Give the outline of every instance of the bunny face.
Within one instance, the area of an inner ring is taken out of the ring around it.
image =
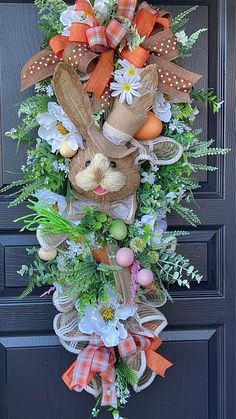
[[[133,154],[119,159],[109,158],[104,155],[97,149],[90,146],[82,150],[80,150],[72,160],[69,173],[69,179],[75,191],[80,195],[91,201],[102,203],[108,203],[122,200],[135,193],[138,188],[140,181],[140,177],[138,168],[134,166],[134,160],[135,156]]]

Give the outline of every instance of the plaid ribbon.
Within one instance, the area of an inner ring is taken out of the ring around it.
[[[116,360],[114,348],[105,347],[100,337],[94,333],[93,333],[90,338],[88,347],[82,350],[78,356],[75,366],[71,385],[72,389],[78,387],[86,388],[88,384],[96,373],[100,374],[102,382],[102,399],[101,404],[117,407],[117,398],[114,384],[116,376],[114,366]]]
[[[101,52],[109,48],[116,48],[124,37],[127,31],[126,25],[114,18],[108,23],[107,27],[101,26],[95,24],[90,28],[86,30],[86,34],[90,49],[96,52]],[[117,15],[127,19],[132,22],[137,2],[137,0],[118,0]],[[77,4],[77,10],[79,7],[79,1]]]
[[[114,383],[116,378],[114,365],[116,361],[115,351],[113,347],[105,347],[100,337],[93,332],[89,340],[89,345],[80,352],[77,359],[67,371],[63,374],[62,378],[66,385],[72,390],[78,388],[85,389],[93,378],[95,374],[99,374],[102,382],[102,396],[101,405],[117,407],[117,397]],[[153,340],[144,336],[138,335],[133,335],[129,334],[127,338],[119,343],[118,350],[120,357],[126,357],[133,354],[150,348]]]

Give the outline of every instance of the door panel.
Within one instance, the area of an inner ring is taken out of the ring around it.
[[[217,147],[232,147],[232,153],[225,158],[208,158],[207,163],[218,165],[219,171],[199,176],[202,187],[196,194],[196,210],[202,221],[202,225],[196,229],[189,227],[181,218],[174,214],[169,217],[169,224],[172,229],[187,229],[190,234],[179,240],[179,251],[189,258],[204,275],[204,279],[200,285],[192,283],[191,290],[175,287],[170,290],[175,303],[168,302],[162,310],[167,317],[169,326],[162,334],[164,342],[160,352],[175,363],[164,380],[157,378],[149,388],[140,394],[133,394],[123,414],[131,419],[151,418],[168,419],[235,419],[235,328],[234,307],[235,293],[235,185],[235,117],[232,112],[235,107],[234,91],[235,87],[235,2],[231,0],[214,0],[184,1],[170,0],[162,3],[163,7],[175,14],[195,4],[201,5],[190,20],[189,32],[205,26],[209,31],[198,42],[193,57],[185,60],[184,64],[188,69],[204,74],[199,86],[215,88],[219,97],[225,99],[225,107],[216,117],[203,106],[197,127],[204,127],[203,138],[215,138]],[[28,280],[15,274],[23,262],[27,264],[26,248],[36,244],[35,235],[19,233],[13,220],[26,212],[24,205],[14,208],[7,209],[10,198],[3,194],[0,198],[0,397],[0,419],[44,419],[87,418],[94,401],[87,393],[76,394],[67,390],[59,377],[75,358],[61,347],[52,330],[52,321],[56,312],[49,297],[39,298],[40,290],[24,300],[17,299]],[[1,89],[0,185],[5,185],[18,178],[20,169],[25,160],[25,147],[16,154],[16,144],[3,133],[18,124],[16,105],[33,91],[19,92],[19,77],[21,68],[27,59],[39,50],[40,35],[36,30],[37,15],[34,5],[30,2],[0,2],[1,33],[0,41]],[[107,418],[109,414],[105,413],[100,416]]]

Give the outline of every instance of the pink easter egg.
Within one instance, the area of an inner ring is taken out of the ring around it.
[[[119,266],[124,268],[128,267],[133,263],[134,259],[134,254],[132,250],[124,247],[124,248],[119,249],[116,254],[116,261]]]
[[[145,287],[150,285],[153,281],[153,274],[151,270],[147,269],[142,269],[138,272],[137,277],[137,281],[141,286]]]

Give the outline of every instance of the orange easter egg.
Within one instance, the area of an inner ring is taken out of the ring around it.
[[[142,140],[144,141],[153,139],[161,134],[163,128],[163,124],[161,120],[151,111],[149,111],[148,114],[148,118],[147,120],[141,128],[134,134],[134,138],[138,140]]]

